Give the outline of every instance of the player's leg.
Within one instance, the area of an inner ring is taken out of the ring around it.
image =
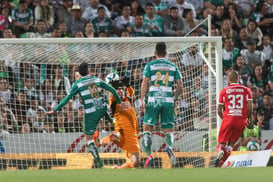
[[[216,149],[217,153],[217,156],[215,162],[215,167],[221,167],[223,163],[222,160],[225,157],[226,153],[226,148],[225,148],[228,141],[230,137],[231,133],[230,126],[230,122],[224,119],[223,120],[219,131],[218,140],[218,144]]]
[[[151,155],[152,149],[152,131],[154,130],[154,126],[156,126],[158,118],[159,112],[159,108],[154,107],[154,105],[152,104],[148,104],[145,109],[146,110],[145,113],[143,124],[143,139],[142,144],[144,148],[144,150],[148,158],[147,159],[145,162],[144,168],[150,167],[152,165],[154,157]]]
[[[173,166],[176,164],[176,158],[172,148],[173,148],[174,140],[173,128],[174,126],[174,107],[172,106],[162,106],[161,115],[161,126],[162,124],[163,131],[165,135],[166,151],[168,155]]]
[[[106,108],[102,108],[104,109],[97,110],[96,113],[89,114],[85,114],[84,127],[84,132],[86,136],[86,141],[90,152],[94,158],[98,167],[100,168],[103,167],[103,163],[102,162],[99,154],[98,149],[94,140],[94,138],[93,136],[96,130],[101,117],[104,116],[105,112],[106,112]]]
[[[112,142],[118,145],[119,147],[121,139],[120,132],[116,131],[113,131],[112,133],[105,137],[100,140],[100,145],[106,145],[110,143],[111,142]]]
[[[128,160],[123,164],[120,166],[114,165],[113,168],[118,169],[132,168],[139,167],[140,163],[141,156],[139,152],[134,152],[136,153],[129,154],[130,156],[129,160]]]

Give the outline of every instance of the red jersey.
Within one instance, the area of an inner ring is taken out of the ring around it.
[[[231,119],[236,119],[246,120],[247,118],[247,101],[252,100],[252,95],[251,91],[248,87],[235,83],[237,84],[232,84],[224,88],[220,93],[219,100],[219,104],[220,104],[224,105],[224,109],[223,118],[233,120]]]

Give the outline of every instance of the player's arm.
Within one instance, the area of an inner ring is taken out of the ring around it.
[[[220,104],[219,102],[218,107],[218,114],[221,119],[223,119],[223,108],[224,108],[223,104]]]
[[[78,90],[77,84],[73,84],[73,85],[68,95],[56,106],[53,110],[46,113],[47,114],[52,114],[57,111],[64,107],[69,101],[73,96],[77,94],[77,90]]]
[[[143,105],[145,102],[145,97],[146,93],[149,83],[149,78],[148,78],[144,76],[141,84],[141,103],[143,107],[145,105]]]
[[[135,99],[134,95],[135,97],[135,92],[133,88],[130,86],[130,82],[129,77],[123,77],[121,81],[122,81],[123,85],[127,86],[126,87],[127,95],[129,98],[129,99],[134,100]]]
[[[177,87],[176,88],[174,100],[175,104],[176,102],[177,101],[179,96],[180,96],[181,93],[182,95],[182,83],[181,79],[177,79],[179,80],[176,80]]]
[[[102,88],[103,88],[108,91],[112,93],[118,104],[121,104],[121,100],[117,93],[117,92],[113,87],[101,80],[101,82]]]
[[[252,94],[250,90],[251,89],[247,89],[247,93],[248,92],[246,96],[247,102],[247,118],[248,116],[247,120],[247,124],[252,126],[253,124],[253,120],[252,116],[253,112],[253,101]]]

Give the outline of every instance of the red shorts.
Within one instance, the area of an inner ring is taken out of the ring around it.
[[[233,118],[234,119],[226,118],[226,119],[224,118],[221,125],[218,137],[218,143],[223,143],[225,144],[229,142],[234,143],[239,139],[243,132],[246,126],[247,120],[240,120]]]

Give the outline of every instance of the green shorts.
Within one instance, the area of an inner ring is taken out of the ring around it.
[[[106,114],[107,108],[108,107],[106,107],[99,109],[94,112],[89,114],[85,114],[84,125],[84,133],[87,135],[93,135],[97,129],[97,126],[100,121],[101,118]]]
[[[174,106],[172,105],[164,106],[148,104],[147,105],[145,109],[144,124],[146,124],[152,126],[156,126],[159,118],[159,114],[161,117],[161,124],[162,128],[167,129],[173,128],[174,126]]]

